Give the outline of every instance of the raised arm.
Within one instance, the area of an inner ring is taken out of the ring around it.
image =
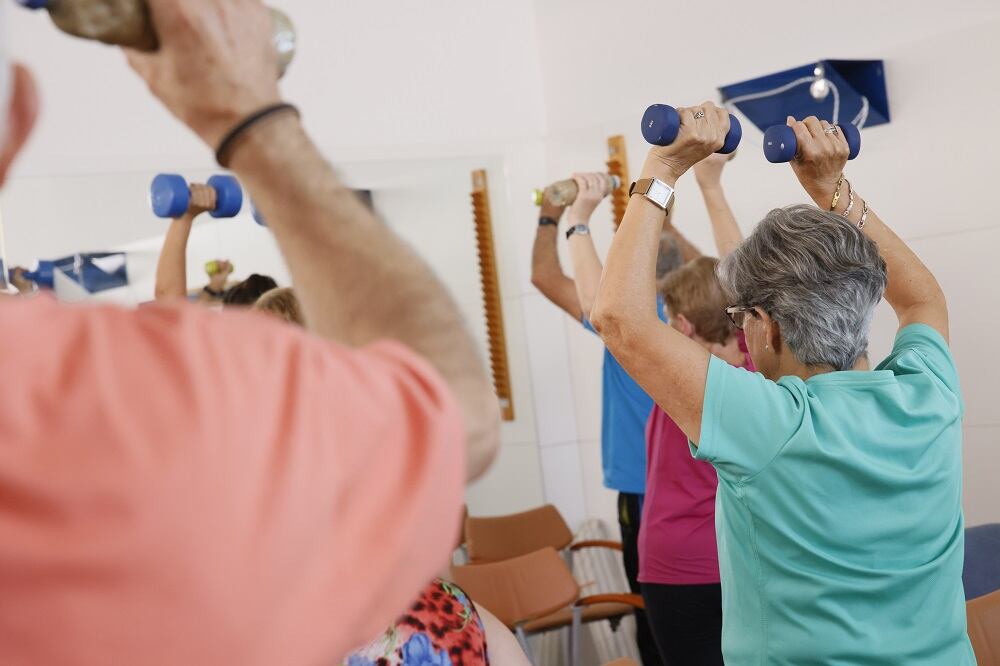
[[[155,292],[155,300],[161,301],[187,298],[188,292],[186,266],[186,254],[189,237],[195,219],[202,213],[212,209],[215,203],[215,191],[206,185],[192,184],[189,208],[181,217],[173,219],[167,233],[159,256],[156,273]]]
[[[659,320],[655,304],[655,269],[660,237],[666,218],[664,211],[641,195],[635,195],[631,199],[606,261],[602,280],[592,315],[592,322],[608,348],[629,374],[673,419],[693,442],[699,441],[709,355],[707,350]],[[728,114],[707,102],[699,106],[705,117],[694,119],[694,109],[679,109],[681,124],[678,137],[671,146],[651,148],[640,178],[656,178],[671,187],[675,186],[679,177],[693,165],[722,146],[729,129]]]
[[[467,477],[481,476],[496,453],[499,433],[499,407],[482,359],[456,305],[428,266],[364,206],[321,155],[295,114],[283,112],[253,126],[234,148],[229,163],[266,219],[286,260],[309,328],[319,335],[354,347],[385,339],[397,340],[427,359],[445,379],[463,412],[467,436]],[[272,16],[262,3],[249,0],[150,0],[161,44],[157,54],[129,53],[129,61],[172,112],[190,126],[210,147],[216,148],[226,134],[253,113],[280,102],[271,34]]]
[[[532,284],[547,298],[577,321],[581,320],[583,315],[574,281],[563,273],[558,254],[559,222],[566,208],[551,204],[547,200],[543,200],[532,255]]]
[[[588,174],[574,174],[573,178],[579,189],[578,196],[569,210],[567,223],[570,229],[585,227],[587,231],[573,233],[568,239],[574,274],[574,280],[579,301],[584,317],[589,319],[597,294],[603,268],[591,235],[589,229],[590,222],[593,212],[607,193],[607,175],[589,172]]]
[[[694,172],[708,212],[716,245],[720,258],[727,256],[743,242],[743,235],[726,198],[721,182],[722,171],[733,155],[712,154],[694,166]]]
[[[846,178],[841,185],[841,194],[833,211],[844,214],[850,205],[849,222],[860,225],[864,216],[863,232],[876,243],[887,266],[888,278],[885,298],[896,313],[900,328],[916,323],[923,323],[937,330],[945,339],[949,341],[949,318],[946,297],[935,277],[914,252],[868,207],[867,202]],[[793,168],[803,187],[819,208],[830,211],[848,157],[849,147],[841,131],[835,134],[825,133],[830,124],[811,116],[804,121],[796,121],[790,117],[787,122],[794,129],[801,157],[791,163]],[[851,206],[851,190],[854,196],[854,205]]]

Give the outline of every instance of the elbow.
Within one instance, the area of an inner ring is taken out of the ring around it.
[[[613,305],[606,304],[602,301],[591,305],[589,312],[591,325],[606,344],[610,347],[612,343],[622,338],[622,333],[626,328],[623,322],[624,318],[621,310]]]
[[[537,267],[533,267],[531,277],[531,284],[537,289],[544,294],[547,293],[553,282],[553,277],[551,272]]]
[[[624,365],[626,359],[635,354],[643,345],[648,343],[648,335],[651,326],[655,327],[660,322],[656,321],[649,321],[614,304],[607,305],[599,301],[592,310],[590,322],[594,329],[601,338],[608,350]]]

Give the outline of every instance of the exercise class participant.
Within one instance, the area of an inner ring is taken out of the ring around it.
[[[211,148],[242,123],[246,128],[225,158],[266,216],[290,269],[311,334],[247,312],[215,312],[181,302],[129,311],[108,307],[64,306],[47,297],[0,302],[5,324],[4,376],[19,389],[4,398],[0,416],[0,664],[330,664],[389,625],[448,560],[460,518],[464,481],[482,474],[496,450],[499,417],[495,394],[459,312],[431,271],[339,181],[287,106],[248,126],[242,121],[279,102],[269,11],[257,0],[149,0],[161,46],[155,54],[129,53],[129,60],[161,100]],[[1,66],[3,77],[13,73],[12,95],[1,108],[0,178],[28,136],[37,113],[37,96],[28,70]]]
[[[963,540],[961,445],[962,400],[955,365],[948,347],[948,314],[945,296],[930,271],[878,217],[843,173],[849,150],[841,131],[813,117],[799,123],[790,118],[802,157],[791,164],[803,188],[818,207],[799,205],[770,212],[743,245],[723,260],[719,272],[735,325],[744,329],[748,348],[761,375],[731,366],[679,332],[660,323],[651,305],[658,240],[666,216],[657,202],[633,196],[609,255],[592,320],[613,353],[689,437],[694,455],[715,465],[719,477],[717,525],[724,608],[723,649],[726,664],[795,664],[964,665],[976,663],[967,634],[962,580]],[[684,171],[722,146],[729,127],[729,114],[709,103],[682,110],[679,139],[670,147],[651,149],[641,175],[673,187]],[[900,327],[890,356],[872,371],[866,354],[872,315],[883,294],[897,315]]]
[[[352,652],[343,662],[348,666],[374,666],[385,663],[407,666],[423,666],[428,663],[473,666],[489,664],[496,666],[527,666],[528,661],[515,637],[495,616],[473,602],[458,585],[443,578],[437,578],[427,585],[405,613],[374,640]],[[276,317],[290,325],[304,326],[300,305],[293,289],[280,287],[262,296],[253,309]]]
[[[715,526],[717,475],[712,465],[692,458],[686,436],[659,406],[653,405],[646,428],[647,461],[646,490],[639,541],[639,575],[647,616],[661,655],[667,665],[712,666],[721,665],[722,600]],[[741,339],[725,312],[726,302],[714,270],[718,260],[701,256],[667,275],[660,288],[671,326],[719,358],[735,366],[753,368]],[[705,201],[717,247],[722,257],[737,246],[743,237],[721,186],[721,173],[730,156],[711,155],[693,167]],[[673,227],[668,217],[667,228]]]
[[[654,401],[629,377],[609,351],[605,350],[602,386],[602,462],[604,486],[619,493],[617,510],[622,541],[625,568],[630,588],[636,594],[640,593],[638,541],[641,519],[646,467],[644,426]],[[565,209],[543,200],[533,251],[532,281],[542,294],[590,331],[589,315],[601,278],[602,266],[591,237],[589,225],[592,214],[607,193],[606,174],[578,174],[573,177],[580,191],[568,214],[569,245],[574,269],[572,280],[563,273],[557,251],[558,223]],[[681,247],[690,248],[693,257],[698,253],[687,243],[666,233],[661,240],[656,274],[660,278],[683,263]],[[644,613],[636,610],[637,641],[643,664],[649,666],[660,663],[659,654]],[[651,295],[651,301],[662,312],[663,300]]]
[[[155,300],[160,301],[188,298],[186,256],[189,239],[193,224],[198,216],[214,209],[216,193],[209,185],[191,183],[190,188],[190,201],[188,210],[181,217],[173,219],[164,240],[157,266],[155,288]],[[262,295],[278,286],[272,277],[255,274],[229,288],[226,283],[234,268],[228,261],[218,261],[216,271],[209,276],[209,283],[198,293],[197,301],[204,304],[221,304],[239,306],[252,306]]]

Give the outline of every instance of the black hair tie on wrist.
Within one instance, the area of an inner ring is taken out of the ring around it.
[[[296,116],[300,116],[300,112],[293,104],[281,103],[268,106],[252,114],[235,126],[221,141],[216,152],[216,159],[219,165],[225,168],[229,168],[229,154],[238,140],[252,127],[265,119],[282,112],[287,111],[294,112]]]

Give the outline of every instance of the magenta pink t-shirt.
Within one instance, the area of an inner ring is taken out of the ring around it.
[[[715,469],[710,464],[694,459],[691,453],[687,437],[668,415],[658,406],[654,405],[646,427],[647,457],[647,481],[638,546],[640,567],[639,580],[643,583],[673,585],[692,585],[720,583],[715,525],[715,504],[718,481]],[[743,367],[752,371],[754,367],[747,353]]]

